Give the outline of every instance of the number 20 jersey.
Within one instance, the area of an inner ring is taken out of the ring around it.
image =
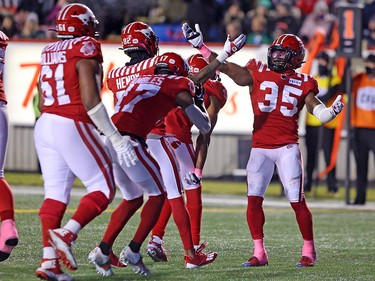
[[[253,85],[250,91],[251,102],[254,114],[253,134],[252,147],[263,148],[276,148],[293,143],[298,143],[299,138],[298,133],[298,122],[299,114],[305,103],[305,99],[308,93],[312,91],[315,95],[319,92],[317,81],[310,75],[302,74],[294,71],[281,74],[268,69],[267,65],[255,59],[251,59],[245,67],[250,70],[253,78]]]

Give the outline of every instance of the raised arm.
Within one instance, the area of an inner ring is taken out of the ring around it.
[[[227,57],[224,57],[222,51],[219,55],[212,51],[204,44],[203,40],[203,36],[200,30],[199,24],[195,24],[195,31],[185,22],[182,26],[182,30],[185,37],[193,47],[197,49],[203,56],[207,60],[212,64],[216,59],[220,61],[224,58],[224,59],[222,64],[219,65],[218,70],[223,73],[229,76],[234,82],[240,86],[252,86],[253,82],[252,76],[249,70],[237,64],[230,62],[226,62]],[[239,50],[238,47],[242,48],[245,43],[246,37],[242,34],[231,42],[228,34],[227,39],[224,48],[233,52],[237,52]],[[239,41],[241,44],[240,46]]]

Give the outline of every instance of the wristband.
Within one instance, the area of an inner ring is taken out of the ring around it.
[[[228,53],[224,51],[223,51],[216,57],[216,61],[217,60],[221,63],[223,63],[228,57]]]
[[[318,104],[320,105],[315,106],[313,110],[313,115],[319,119],[322,123],[326,123],[332,121],[335,117],[336,116],[335,114],[331,112],[331,106],[330,108],[326,108],[326,106],[322,104]]]
[[[195,173],[198,177],[202,178],[202,169],[195,168],[194,174]]]
[[[207,61],[210,56],[212,52],[205,44],[202,44],[198,49],[202,55]]]

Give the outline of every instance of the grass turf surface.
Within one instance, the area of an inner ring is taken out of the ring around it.
[[[87,255],[101,239],[113,210],[121,200],[116,198],[107,211],[93,221],[85,228],[80,233],[73,251],[78,263],[78,270],[73,272],[63,270],[75,277],[75,281],[109,280],[274,280],[374,280],[375,271],[374,213],[370,211],[312,209],[315,229],[315,239],[319,257],[314,268],[298,268],[294,266],[300,256],[302,241],[292,210],[288,208],[266,208],[265,242],[269,257],[269,266],[255,268],[244,268],[240,265],[250,257],[252,244],[245,217],[246,209],[242,206],[205,205],[203,216],[202,241],[209,241],[208,250],[218,251],[218,258],[214,263],[199,269],[184,269],[182,245],[175,224],[170,220],[165,237],[165,247],[170,250],[168,263],[154,263],[145,253],[146,241],[142,248],[145,262],[153,274],[148,277],[135,275],[131,268],[114,269],[116,275],[109,277],[99,276],[92,265],[87,263]],[[34,273],[41,260],[42,252],[38,211],[43,199],[43,195],[23,195],[15,194],[16,218],[21,241],[7,261],[0,263],[0,281],[37,280]],[[139,212],[130,221],[118,238],[114,246],[114,252],[118,255],[122,248],[127,245],[135,231],[138,222]],[[79,198],[73,196],[63,223],[71,216],[78,203]]]
[[[233,194],[246,195],[246,185],[245,180],[239,181],[222,181],[204,180],[203,185],[203,192],[209,194]],[[43,182],[40,174],[34,173],[22,173],[6,172],[5,176],[10,185],[38,186],[42,186]],[[306,198],[323,199],[335,199],[345,201],[345,190],[344,186],[339,186],[339,190],[336,194],[328,193],[326,185],[322,182],[317,186],[313,186],[312,191],[306,194]],[[279,197],[281,193],[281,185],[277,182],[271,182],[270,186],[268,187],[266,195],[269,196]],[[367,191],[367,201],[375,201],[375,187],[370,185]],[[355,197],[355,189],[353,186],[350,191],[350,197],[353,201]],[[82,184],[77,178],[73,186],[82,187]]]

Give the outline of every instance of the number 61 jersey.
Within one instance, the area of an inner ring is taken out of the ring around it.
[[[298,143],[299,138],[298,133],[298,122],[299,114],[305,103],[305,99],[308,93],[312,91],[315,95],[319,92],[317,81],[312,76],[295,72],[294,70],[283,73],[279,73],[268,69],[266,64],[252,58],[245,67],[250,70],[253,78],[253,85],[250,91],[251,102],[254,114],[253,135],[252,147],[265,148],[276,148],[293,143]]]
[[[96,59],[100,65],[103,61],[100,43],[93,38],[84,36],[72,39],[59,41],[48,45],[43,49],[41,57],[41,69],[40,80],[44,103],[41,113],[50,113],[58,115],[78,121],[82,121],[88,123],[92,123],[82,102],[81,97],[79,83],[79,79],[76,67],[77,62],[82,59]]]

